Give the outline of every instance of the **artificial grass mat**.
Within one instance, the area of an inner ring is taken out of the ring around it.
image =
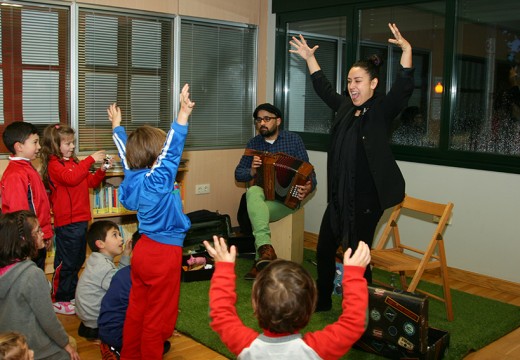
[[[454,321],[450,322],[446,320],[444,304],[434,299],[429,299],[429,326],[450,332],[450,343],[445,359],[461,359],[470,352],[481,348],[510,332],[520,326],[520,307],[473,295],[451,289],[454,315]],[[210,281],[181,283],[180,312],[176,328],[180,332],[190,337],[229,358],[234,358],[209,326],[209,304],[208,297]],[[260,331],[253,313],[250,301],[252,281],[243,280],[244,275],[250,270],[254,260],[239,257],[236,264],[237,282],[237,311],[244,324]],[[301,333],[318,330],[335,321],[339,316],[341,308],[341,296],[333,296],[333,307],[331,311],[316,313],[312,316],[311,322]],[[311,262],[315,257],[315,251],[305,249],[303,266],[316,278],[316,268]],[[381,359],[381,357],[358,350],[353,349],[341,359]],[[419,288],[438,294],[442,294],[442,288],[437,285],[422,281]],[[374,279],[389,282],[389,274],[376,268],[374,274]]]

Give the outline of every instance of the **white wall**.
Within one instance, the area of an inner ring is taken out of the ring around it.
[[[514,282],[520,282],[520,175],[423,164],[399,161],[399,165],[406,181],[406,191],[409,195],[437,202],[446,202],[450,201],[454,203],[452,222],[447,228],[445,234],[445,242],[448,266]],[[305,206],[305,230],[312,233],[318,233],[321,219],[326,207],[326,153],[310,151],[309,155],[318,175],[318,188],[314,196]],[[385,213],[381,222],[384,222],[388,213]],[[414,236],[420,238],[420,232]]]

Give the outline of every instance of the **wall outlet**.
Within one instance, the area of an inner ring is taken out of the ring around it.
[[[195,185],[195,194],[209,194],[210,192],[210,184],[199,184]]]

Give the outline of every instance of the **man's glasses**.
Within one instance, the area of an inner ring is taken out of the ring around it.
[[[258,117],[254,118],[255,123],[259,124],[262,120],[266,123],[268,123],[273,119],[277,119],[277,117],[263,116],[265,117]]]

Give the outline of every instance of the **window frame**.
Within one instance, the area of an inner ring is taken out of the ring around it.
[[[397,160],[438,165],[512,173],[520,173],[520,156],[454,150],[449,148],[451,113],[456,104],[457,75],[456,70],[456,36],[451,35],[457,33],[457,0],[444,0],[445,12],[444,65],[443,75],[444,81],[444,89],[452,89],[452,91],[444,91],[441,99],[442,105],[438,146],[431,148],[402,145],[392,145],[393,152]],[[403,1],[395,0],[370,2],[366,1],[350,1],[330,0],[327,7],[312,8],[317,6],[313,1],[303,0],[298,2],[290,0],[273,0],[273,10],[276,14],[275,87],[275,104],[283,109],[285,102],[285,95],[283,91],[285,84],[285,55],[279,55],[288,53],[287,31],[287,23],[322,18],[331,18],[343,15],[347,18],[347,34],[344,58],[347,64],[351,64],[356,60],[359,47],[359,32],[360,20],[359,11],[372,8],[380,8],[403,5]],[[308,150],[327,151],[330,138],[329,134],[316,134],[299,132]],[[412,3],[425,3],[430,1],[417,0]]]
[[[58,119],[50,119],[48,123],[56,122],[68,123],[72,117],[71,110],[71,94],[69,90],[72,82],[71,75],[72,59],[70,55],[71,34],[70,29],[72,25],[71,20],[71,9],[70,5],[57,4],[53,2],[45,3],[13,2],[2,6],[10,10],[10,14],[6,11],[1,11],[2,22],[1,43],[2,58],[0,66],[3,85],[2,102],[3,122],[0,126],[0,135],[2,135],[6,127],[13,122],[24,120],[23,91],[23,70],[40,71],[56,71],[58,75],[58,97],[57,101]],[[51,12],[56,12],[58,17],[57,40],[57,57],[59,61],[57,65],[45,64],[23,64],[22,33],[22,11],[25,6],[30,6],[30,10],[37,11],[38,8]],[[0,153],[10,154],[3,142],[0,142]],[[40,130],[48,124],[46,123],[32,123]],[[17,24],[17,26],[6,26],[5,23]],[[20,89],[11,92],[10,89]],[[65,23],[69,28],[64,29]],[[10,67],[8,72],[3,70]],[[14,20],[10,15],[16,16]],[[10,17],[7,22],[6,17]],[[9,44],[14,44],[9,48]]]
[[[170,104],[170,109],[165,111],[169,114],[164,115],[165,110],[160,107],[160,125],[151,123],[153,126],[157,126],[166,131],[170,128],[171,121],[175,118],[177,112],[177,108],[174,95],[178,92],[179,86],[175,78],[174,68],[176,48],[175,38],[176,34],[176,23],[179,15],[137,10],[116,8],[107,6],[100,6],[84,4],[73,4],[75,20],[70,30],[74,33],[73,47],[74,69],[72,76],[74,80],[73,94],[75,103],[74,112],[74,116],[71,120],[71,125],[75,130],[78,145],[85,142],[85,138],[80,135],[80,120],[81,96],[80,91],[81,87],[86,88],[85,80],[80,85],[80,68],[79,63],[80,39],[79,35],[80,19],[80,12],[92,12],[98,15],[103,15],[112,16],[118,20],[118,29],[119,25],[120,17],[139,20],[139,18],[157,20],[161,25],[162,21],[170,21],[171,32],[169,36],[171,40],[169,54],[169,58],[170,62],[167,66],[167,79],[161,79],[168,82],[169,94],[164,101]],[[128,106],[122,108],[123,114],[123,118],[122,125],[132,128],[143,124],[140,120],[133,124],[131,115],[130,102],[132,94],[130,87],[131,78],[129,75],[126,79],[126,85],[123,91],[117,90],[117,98],[121,96],[128,102]],[[104,125],[91,123],[91,127],[86,125],[90,122],[85,118],[83,128],[94,132],[97,125],[104,131],[107,131],[108,136],[111,140],[111,126],[108,122]],[[87,149],[77,146],[79,155],[86,155],[97,149]],[[146,70],[140,69],[131,72],[131,74],[143,75],[144,74],[152,73],[157,70]],[[116,148],[112,141],[109,141],[109,146],[104,147],[105,150],[115,150]],[[119,77],[120,70],[111,72],[107,71],[98,73],[114,74]],[[131,64],[132,58],[127,56],[125,65]],[[122,68],[122,65],[118,65],[114,68]],[[86,118],[86,109],[83,115]],[[110,101],[111,100],[107,100],[107,107]],[[118,83],[118,88],[122,86]],[[116,50],[119,52],[119,46]],[[94,75],[99,72],[93,72]],[[160,105],[163,102],[159,100]],[[83,73],[85,76],[88,72]],[[83,101],[84,105],[87,103]]]

